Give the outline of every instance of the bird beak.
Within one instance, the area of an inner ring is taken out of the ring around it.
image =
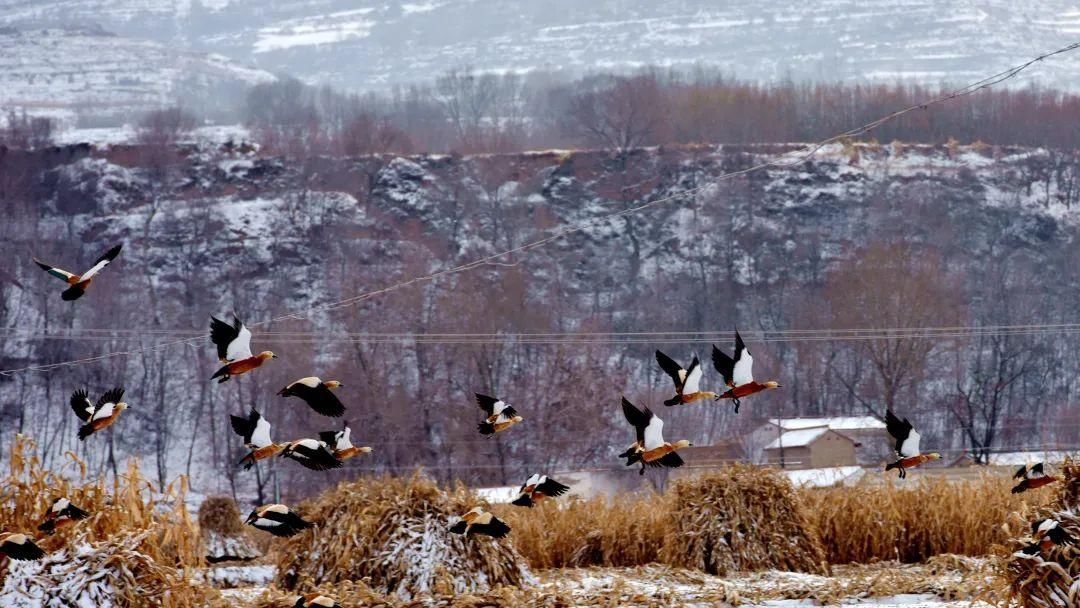
[[[278,357],[275,353],[273,356],[272,354],[272,358],[278,358]]]

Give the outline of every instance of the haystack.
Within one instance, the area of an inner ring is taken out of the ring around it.
[[[43,606],[93,606],[97,608],[139,608],[152,605],[174,608],[194,608],[221,607],[225,605],[218,592],[189,580],[183,570],[159,563],[138,548],[151,541],[157,531],[152,528],[138,533],[119,534],[107,541],[91,543],[76,540],[71,546],[47,554],[42,560],[34,562],[11,562],[0,592],[0,606],[7,608],[39,608]]]
[[[328,584],[364,580],[376,591],[407,599],[421,594],[483,591],[501,585],[517,586],[534,582],[524,560],[508,539],[497,540],[481,536],[467,539],[449,532],[450,525],[460,515],[479,502],[461,488],[449,494],[440,490],[433,482],[417,475],[409,479],[384,478],[359,480],[345,483],[300,506],[299,511],[314,527],[276,546],[278,572],[277,585],[289,591],[315,591]]]
[[[1063,481],[1060,485],[1057,499],[1053,507],[1040,509],[1025,517],[1015,516],[1017,536],[1010,541],[1010,549],[1014,551],[1006,564],[1004,576],[1008,580],[1010,601],[1025,608],[1070,608],[1080,605],[1080,546],[1053,547],[1047,553],[1033,556],[1025,554],[1019,550],[1031,542],[1028,522],[1049,518],[1056,519],[1061,527],[1074,539],[1080,539],[1080,462],[1068,458],[1062,468]]]
[[[775,473],[756,467],[741,465],[728,467],[719,472],[677,482],[674,487],[670,517],[671,526],[665,538],[661,557],[667,563],[722,576],[737,572],[768,569],[824,574],[826,570],[824,552],[816,531],[802,510],[796,493],[789,481]]]
[[[206,560],[212,564],[231,561],[247,561],[260,557],[261,553],[250,540],[243,525],[240,512],[234,500],[227,496],[212,496],[205,499],[198,509],[198,520],[205,547]]]

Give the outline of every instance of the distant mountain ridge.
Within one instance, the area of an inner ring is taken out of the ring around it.
[[[41,26],[65,23],[97,23],[126,37],[142,38],[214,53],[270,71],[290,73],[306,81],[357,89],[377,88],[428,80],[451,67],[470,66],[487,71],[630,69],[645,65],[676,66],[705,65],[748,80],[776,81],[788,78],[852,82],[891,82],[898,79],[919,83],[968,82],[1080,38],[1080,7],[1066,0],[1023,3],[1006,0],[905,0],[901,2],[838,0],[827,3],[736,0],[719,5],[711,0],[592,2],[573,0],[479,2],[472,0],[273,0],[258,2],[234,0],[0,0],[0,24]],[[1012,86],[1034,83],[1071,90],[1080,89],[1080,54],[1046,61],[1035,75],[1014,81]]]

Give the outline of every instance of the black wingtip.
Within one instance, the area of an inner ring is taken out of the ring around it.
[[[526,495],[523,495],[511,502],[512,505],[531,508],[535,505],[530,496]]]
[[[485,421],[478,424],[478,429],[481,434],[487,436],[493,435],[495,433],[494,424]]]

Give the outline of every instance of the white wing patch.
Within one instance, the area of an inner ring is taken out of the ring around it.
[[[737,353],[737,359],[735,362],[733,370],[733,384],[737,387],[753,382],[752,368],[753,364],[753,358],[747,349],[743,349],[741,353]]]
[[[267,447],[273,443],[270,436],[271,424],[264,418],[260,416],[257,422],[251,437],[251,443],[257,448]]]
[[[310,388],[315,388],[321,384],[321,379],[317,377],[305,377],[293,383],[294,384],[300,384],[306,386]]]
[[[226,360],[230,362],[249,358],[253,356],[250,348],[250,343],[252,335],[250,331],[245,325],[242,324],[237,337],[229,343],[226,352]]]
[[[493,404],[492,409],[492,414],[497,416],[501,414],[509,405],[502,400],[498,400]]]
[[[59,498],[54,504],[51,510],[55,513],[62,511],[68,507],[71,503],[65,498]]]
[[[336,436],[335,450],[342,450],[351,449],[353,445],[350,438],[351,434],[351,427],[345,427],[341,432],[340,430]]]
[[[255,522],[255,526],[269,527],[273,527],[278,526],[283,524],[277,521],[264,518],[258,518]]]
[[[91,418],[91,421],[104,419],[110,417],[113,413],[116,405],[110,402],[102,405],[100,408],[96,410]]]
[[[647,451],[655,449],[663,446],[664,442],[662,434],[663,421],[654,414],[644,432],[644,449]]]
[[[689,372],[684,383],[682,394],[689,395],[699,392],[700,388],[700,383],[702,376],[702,368],[700,364],[695,366]]]
[[[920,445],[921,437],[919,433],[912,428],[906,440],[901,444],[900,453],[901,457],[911,457],[920,454]]]
[[[101,260],[91,268],[84,273],[80,276],[80,280],[84,281],[94,276],[108,265],[110,261],[108,260]]]

